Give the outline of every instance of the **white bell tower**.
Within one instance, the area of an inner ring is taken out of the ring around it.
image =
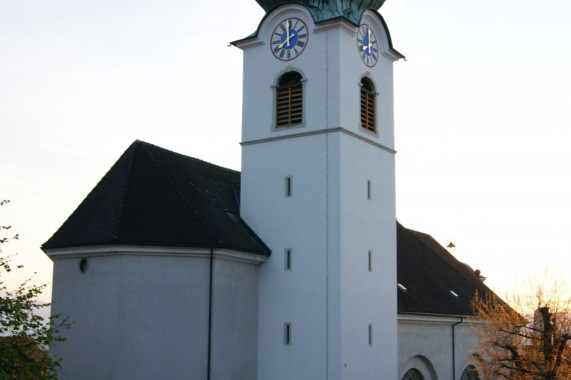
[[[258,0],[267,12],[254,35],[232,43],[244,51],[241,204],[241,216],[273,251],[271,257],[260,269],[258,329],[258,379],[397,379],[397,299],[395,189],[393,121],[393,62],[404,57],[392,48],[388,30],[377,10],[385,0],[341,1],[298,1]]]

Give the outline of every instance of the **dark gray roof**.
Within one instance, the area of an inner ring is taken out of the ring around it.
[[[240,173],[166,150],[144,142],[136,141],[131,145],[56,233],[43,245],[43,249],[114,244],[178,247],[227,248],[269,255],[270,251],[239,216],[239,195]]]
[[[470,304],[477,291],[481,297],[493,293],[466,264],[460,262],[435,240],[430,235],[408,229],[397,223],[397,271],[398,283],[403,285],[407,290],[398,289],[398,309],[400,313],[419,313],[449,315],[473,315]]]
[[[127,150],[55,234],[43,245],[43,249],[65,248],[111,244],[178,247],[227,248],[269,255],[270,250],[245,223],[239,216],[239,203],[240,173],[154,146],[137,140]],[[482,295],[492,293],[472,270],[457,260],[429,235],[408,229],[397,223],[397,252],[398,280],[407,290],[398,289],[398,312],[403,313],[418,313],[448,315],[471,315],[470,302],[477,291]]]

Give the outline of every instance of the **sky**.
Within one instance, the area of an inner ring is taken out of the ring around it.
[[[568,240],[571,229],[571,130],[571,22],[571,3],[562,0],[532,1],[387,0],[380,11],[389,27],[394,47],[407,58],[394,64],[397,218],[404,226],[430,234],[442,244],[455,243],[454,255],[488,278],[485,283],[501,295],[513,290],[517,281],[544,272],[564,280],[571,275],[571,251]],[[109,0],[87,1],[61,0],[0,0],[0,199],[12,200],[0,210],[0,225],[11,225],[21,239],[1,248],[4,254],[18,252],[15,261],[26,266],[24,276],[37,271],[37,283],[51,283],[52,263],[39,248],[54,233],[135,139],[240,171],[242,53],[228,43],[253,33],[264,13],[254,0],[193,1],[189,0]],[[44,295],[49,301],[50,287]]]

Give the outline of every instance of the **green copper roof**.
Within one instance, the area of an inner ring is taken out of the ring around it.
[[[283,4],[294,3],[304,5],[312,14],[315,22],[319,22],[339,17],[343,17],[359,25],[362,15],[365,10],[370,9],[378,10],[386,0],[256,0],[259,5],[267,12]]]

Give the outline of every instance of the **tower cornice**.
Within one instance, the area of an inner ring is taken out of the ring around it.
[[[275,7],[270,9],[262,19],[259,24],[255,32],[244,38],[230,42],[231,45],[238,47],[242,49],[257,45],[264,42],[257,38],[260,32],[260,28],[277,8],[284,5],[297,6],[301,5],[309,12],[315,24],[316,31],[338,26],[341,25],[345,28],[357,27],[360,23],[363,15],[365,11],[370,10],[373,16],[377,18],[386,34],[388,45],[388,50],[382,53],[385,57],[393,61],[397,61],[401,59],[405,59],[405,56],[393,47],[391,36],[387,25],[383,17],[378,13],[377,8],[386,0],[378,0],[354,2],[347,0],[330,0],[331,3],[336,2],[347,4],[349,8],[355,3],[365,4],[366,3],[376,3],[377,5],[364,9],[358,9],[358,19],[356,13],[352,13],[351,18],[344,14],[328,14],[332,17],[325,17],[323,13],[319,13],[312,4],[324,4],[328,1],[306,0],[294,0],[290,1],[268,0],[256,0],[260,3],[262,2],[267,5],[260,4],[265,10],[268,3],[275,3]]]

